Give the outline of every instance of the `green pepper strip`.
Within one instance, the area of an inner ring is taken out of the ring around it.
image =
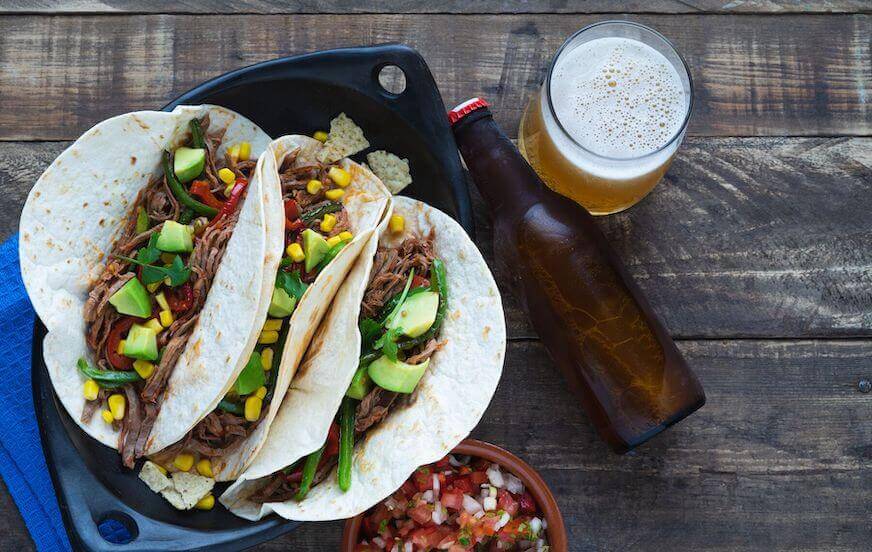
[[[397,345],[400,350],[407,350],[425,343],[434,337],[443,323],[447,308],[448,290],[446,271],[444,264],[439,258],[433,260],[431,268],[431,290],[437,292],[439,296],[439,302],[435,319],[428,331],[418,337],[398,342]]]
[[[347,241],[341,241],[335,245],[327,252],[319,263],[316,267],[315,272],[317,273],[324,269],[339,253],[349,242]]]
[[[181,210],[178,223],[186,225],[190,223],[194,217],[194,211],[187,207],[185,207]]]
[[[322,218],[325,214],[337,212],[343,209],[343,204],[340,202],[329,202],[316,209],[303,213],[300,218],[304,223],[308,223],[314,220]]]
[[[191,130],[192,138],[192,143],[195,148],[205,149],[205,142],[203,133],[201,128],[199,119],[195,118],[190,121],[189,126]]]
[[[302,501],[306,496],[313,482],[315,475],[326,445],[326,442],[320,449],[308,455],[305,462],[302,473],[302,477],[298,491],[295,496],[296,501]]]
[[[226,412],[237,415],[242,416],[244,415],[244,409],[243,405],[236,403],[226,399],[222,399],[218,404],[218,408]]]
[[[78,369],[83,376],[93,380],[101,387],[111,389],[119,388],[127,384],[143,380],[136,371],[117,371],[103,370],[92,367],[84,358],[79,358],[77,362]]]
[[[345,492],[351,487],[351,480],[352,456],[354,440],[355,412],[356,400],[349,397],[344,397],[341,407],[340,414],[340,443],[338,465],[338,481],[340,489]]]
[[[165,151],[163,157],[163,170],[168,184],[172,192],[181,204],[197,213],[211,218],[218,214],[218,210],[202,203],[194,199],[188,193],[182,184],[176,177],[170,162],[170,153]]]
[[[268,373],[268,378],[266,383],[267,393],[263,399],[263,405],[269,404],[273,397],[275,390],[277,377],[285,343],[289,329],[289,324],[283,324],[283,328],[279,333],[279,340],[273,346],[273,363]]]

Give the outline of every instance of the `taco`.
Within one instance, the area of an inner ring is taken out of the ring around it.
[[[259,174],[266,184],[281,190],[282,202],[277,208],[284,258],[269,274],[268,317],[260,319],[254,334],[256,345],[247,351],[243,366],[202,420],[174,443],[154,441],[152,459],[172,471],[188,471],[194,465],[200,474],[221,481],[234,480],[259,450],[305,350],[338,289],[365,244],[369,242],[391,201],[390,194],[378,178],[367,169],[349,160],[319,161],[325,145],[306,136],[286,136],[271,142],[258,164]]]
[[[22,213],[20,255],[23,280],[35,309],[47,329],[43,353],[53,387],[69,413],[87,433],[102,443],[118,449],[127,468],[144,453],[156,435],[183,434],[208,412],[228,381],[233,382],[260,315],[266,311],[265,289],[272,281],[264,276],[280,261],[282,238],[271,230],[282,223],[269,221],[281,204],[278,185],[257,178],[254,160],[271,140],[259,127],[235,112],[216,106],[179,106],[171,112],[142,111],[118,116],[95,125],[59,156],[42,175],[30,193]]]
[[[265,445],[244,474],[219,499],[238,516],[255,521],[271,512],[292,520],[324,520],[345,518],[361,513],[398,488],[418,466],[440,459],[470,432],[483,414],[499,381],[505,350],[505,326],[499,292],[483,258],[460,226],[444,213],[417,201],[396,196],[393,214],[381,222],[378,235],[370,239],[334,300],[333,306],[313,339],[305,359],[271,427]]]

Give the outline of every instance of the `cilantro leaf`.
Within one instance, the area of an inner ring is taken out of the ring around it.
[[[242,396],[253,393],[265,383],[266,379],[260,354],[255,351],[251,355],[245,367],[238,377],[235,383],[235,389],[238,395]]]
[[[280,270],[277,275],[276,280],[276,286],[283,289],[291,296],[296,298],[298,302],[302,297],[308,287],[308,285],[301,280],[299,271],[295,271],[290,273]]]
[[[375,320],[368,318],[362,318],[359,323],[359,328],[362,340],[362,345],[361,350],[365,352],[372,350],[374,343],[376,339],[382,331],[382,325]]]
[[[142,274],[142,280],[145,285],[156,283],[168,277],[170,287],[177,287],[187,282],[190,278],[191,270],[185,266],[180,256],[176,256],[169,267],[164,267],[152,266],[140,260],[118,255],[116,257],[136,265],[143,267]]]
[[[156,245],[159,235],[157,231],[150,236],[148,244],[137,251],[136,259],[142,263],[151,264],[157,261],[160,257],[161,252]]]
[[[400,297],[393,309],[388,315],[385,319],[385,325],[389,325],[393,319],[399,312],[409,292],[410,287],[414,277],[414,269],[411,269],[409,274],[408,279]]]
[[[374,349],[380,349],[384,355],[388,357],[393,362],[397,361],[398,348],[397,343],[403,332],[402,328],[394,328],[387,331],[377,340],[373,346]]]

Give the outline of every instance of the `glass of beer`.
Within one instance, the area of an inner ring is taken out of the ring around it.
[[[686,63],[667,39],[654,30],[639,24],[625,21],[605,21],[586,27],[568,38],[555,55],[541,88],[531,99],[522,118],[519,130],[519,149],[544,182],[556,192],[577,202],[594,215],[605,215],[621,211],[637,203],[651,191],[666,171],[685,134],[693,103],[692,79]]]

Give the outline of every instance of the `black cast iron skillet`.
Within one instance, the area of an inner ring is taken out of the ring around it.
[[[454,216],[471,235],[473,226],[468,192],[457,150],[446,119],[445,108],[429,69],[417,51],[403,45],[383,45],[371,47],[340,49],[272,60],[228,73],[192,89],[163,108],[168,111],[181,104],[211,103],[228,107],[250,118],[273,137],[294,133],[311,134],[316,130],[328,130],[329,120],[343,111],[362,127],[373,149],[385,149],[409,160],[414,183],[402,194],[420,199]],[[129,551],[206,549],[213,550],[239,550],[276,537],[300,525],[272,516],[254,524],[228,513],[218,503],[211,512],[178,512],[137,479],[137,472],[122,470],[117,452],[88,437],[66,413],[53,392],[42,354],[45,327],[38,320],[34,331],[33,358],[33,391],[45,454],[70,539],[76,549]],[[386,91],[378,82],[379,71],[390,64],[399,67],[405,75],[406,89],[397,94]],[[108,543],[97,527],[102,524],[104,533],[114,525],[122,536],[126,531],[134,538],[126,544]],[[216,497],[224,490],[225,485],[216,487]]]

